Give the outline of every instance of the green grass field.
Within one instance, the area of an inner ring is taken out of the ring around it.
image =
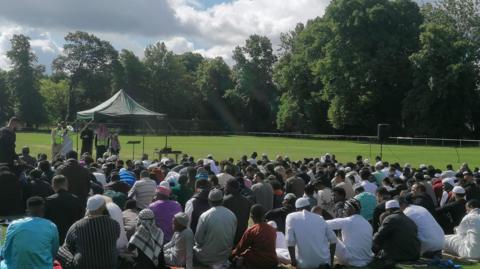
[[[380,152],[380,145],[360,142],[302,139],[271,137],[233,136],[169,136],[168,145],[174,149],[182,151],[197,158],[202,158],[211,153],[217,160],[232,157],[237,160],[244,154],[249,155],[255,150],[259,154],[266,153],[271,159],[279,154],[297,160],[306,157],[317,157],[328,152],[337,156],[337,160],[343,163],[354,160],[356,155],[361,155],[371,160]],[[402,165],[407,162],[415,166],[422,164],[430,164],[442,168],[449,163],[457,166],[464,162],[469,163],[471,167],[480,166],[480,147],[474,147],[458,148],[457,151],[452,147],[420,146],[387,145],[383,146],[383,159],[392,162],[398,162]],[[31,149],[32,154],[46,153],[50,156],[51,148],[50,134],[42,133],[17,133],[17,151],[21,152],[21,147],[28,145]],[[145,141],[145,153],[149,154],[151,159],[154,155],[154,149],[163,147],[165,143],[165,137],[159,136],[146,136]],[[120,156],[124,159],[132,159],[132,146],[125,143],[130,140],[142,140],[142,136],[120,136],[122,147]],[[142,151],[142,144],[135,147],[135,158],[140,158]],[[72,135],[72,140],[76,143],[76,137]]]

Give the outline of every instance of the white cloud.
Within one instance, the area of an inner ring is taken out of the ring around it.
[[[167,48],[175,53],[180,54],[190,51],[194,51],[194,44],[183,37],[174,37],[164,42]]]
[[[0,69],[9,69],[11,64],[9,59],[6,54],[7,52],[10,48],[10,40],[13,36],[14,34],[18,34],[22,32],[23,28],[19,26],[15,26],[9,25],[11,26],[0,26]]]
[[[237,0],[232,2],[220,4],[204,10],[197,9],[193,6],[188,4],[186,0],[170,0],[169,2],[175,11],[175,15],[184,27],[192,29],[192,38],[195,42],[195,51],[199,52],[208,57],[222,56],[230,62],[230,58],[234,47],[238,45],[243,45],[246,39],[253,34],[265,35],[271,39],[274,47],[279,46],[279,41],[280,33],[294,29],[295,25],[300,22],[304,23],[308,20],[323,15],[325,8],[329,4],[330,0],[277,0],[273,1],[269,0]]]
[[[79,30],[88,31],[112,43],[116,49],[129,49],[142,58],[146,46],[157,41],[164,41],[169,49],[177,53],[188,51],[194,51],[209,57],[222,56],[227,62],[232,63],[231,56],[233,48],[238,45],[242,46],[247,38],[253,34],[265,35],[270,38],[275,49],[279,44],[280,33],[294,29],[296,24],[322,15],[331,0],[232,0],[206,8],[201,0],[90,0],[76,1],[54,0],[24,0],[20,1],[0,0],[0,34],[0,69],[9,65],[5,53],[9,46],[9,40],[14,33],[22,33],[32,36],[32,47],[39,56],[40,63],[49,66],[54,55],[61,52],[63,37],[67,32]],[[431,0],[417,0],[422,3]]]

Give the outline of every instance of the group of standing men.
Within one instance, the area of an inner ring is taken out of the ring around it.
[[[121,148],[117,133],[113,133],[111,134],[105,124],[99,124],[95,132],[87,125],[80,131],[80,137],[82,140],[81,154],[88,153],[93,154],[93,145],[95,145],[97,159],[102,158],[104,153],[108,151],[113,155],[118,155]],[[65,122],[61,122],[51,131],[52,143],[52,160],[57,156],[65,156],[69,151],[73,150],[73,143],[69,136],[69,133],[75,131],[72,127],[67,125]]]

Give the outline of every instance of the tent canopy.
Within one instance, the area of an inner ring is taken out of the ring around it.
[[[165,117],[167,114],[162,114],[147,109],[138,103],[128,95],[122,90],[120,90],[113,96],[109,99],[95,107],[91,109],[77,112],[77,120],[98,120],[116,118],[148,117]]]

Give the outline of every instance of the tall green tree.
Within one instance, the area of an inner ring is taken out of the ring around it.
[[[69,95],[68,110],[66,118],[72,120],[77,109],[83,109],[98,104],[98,100],[102,100],[109,96],[112,92],[111,86],[112,84],[112,71],[118,60],[118,53],[108,41],[104,41],[92,34],[80,31],[69,33],[64,37],[66,42],[63,48],[63,54],[55,59],[53,63],[53,67],[56,72],[66,74],[69,78]]]
[[[329,132],[331,128],[327,120],[327,113],[328,103],[321,98],[323,90],[323,85],[319,75],[314,75],[314,70],[317,63],[324,58],[323,48],[329,40],[331,31],[329,25],[321,18],[319,17],[308,22],[306,26],[302,24],[297,25],[294,31],[282,35],[281,40],[282,56],[276,64],[274,70],[274,80],[279,90],[282,94],[276,120],[278,129],[284,131],[325,132]]]
[[[68,102],[68,96],[69,82],[65,79],[57,81],[48,78],[40,79],[40,93],[44,101],[44,107],[47,113],[48,119],[50,123],[58,122],[63,120],[67,112]]]
[[[413,87],[404,100],[403,115],[408,133],[412,135],[423,135],[458,138],[465,137],[472,131],[479,128],[478,111],[477,107],[480,105],[478,93],[479,72],[478,65],[478,47],[475,42],[463,36],[453,24],[426,23],[423,27],[423,31],[420,38],[421,42],[421,49],[410,57],[414,67],[414,82]]]
[[[222,120],[232,130],[239,129],[239,126],[227,105],[223,97],[228,89],[232,89],[233,85],[231,70],[230,68],[221,57],[217,57],[217,58],[205,60],[198,68],[196,76],[196,83],[201,100],[202,106],[207,119]]]
[[[327,9],[324,18],[332,29],[330,40],[324,48],[325,56],[318,64],[315,74],[321,76],[325,88],[324,96],[330,103],[328,117],[334,128],[349,132],[362,133],[373,133],[377,123],[382,122],[394,124],[394,130],[401,126],[401,116],[402,100],[407,92],[411,87],[412,75],[411,64],[408,57],[419,48],[419,32],[423,19],[417,4],[409,0],[390,1],[386,0],[333,0]]]
[[[276,58],[273,52],[271,41],[266,36],[252,35],[246,41],[245,47],[236,47],[233,52],[233,57],[235,64],[233,68],[235,87],[226,92],[226,97],[232,105],[236,106],[236,116],[244,125],[247,130],[256,131],[262,131],[271,130],[274,126],[278,100],[278,92],[272,80],[273,68]]]
[[[189,93],[185,92],[184,81],[183,79],[186,74],[186,68],[172,52],[168,50],[163,42],[147,46],[145,52],[144,65],[146,69],[147,75],[149,100],[152,108],[157,111],[168,114],[169,118],[187,118],[189,109],[188,105]]]
[[[11,115],[12,111],[10,93],[7,82],[7,73],[6,71],[0,70],[0,124],[6,122]]]
[[[145,67],[142,61],[131,51],[123,49],[120,54],[119,58],[120,66],[121,73],[119,74],[121,82],[118,87],[118,89],[122,89],[136,100],[144,104],[148,103],[148,97],[146,93],[147,90],[146,87],[147,82],[146,81],[147,75]]]
[[[23,119],[28,127],[34,127],[41,123],[45,120],[45,116],[41,97],[39,93],[39,86],[38,81],[43,70],[44,69],[36,65],[37,61],[37,58],[31,49],[29,37],[22,35],[14,35],[11,40],[11,48],[7,53],[8,58],[12,61],[12,69],[9,73],[9,77],[10,87],[14,96],[15,112],[18,115]]]

